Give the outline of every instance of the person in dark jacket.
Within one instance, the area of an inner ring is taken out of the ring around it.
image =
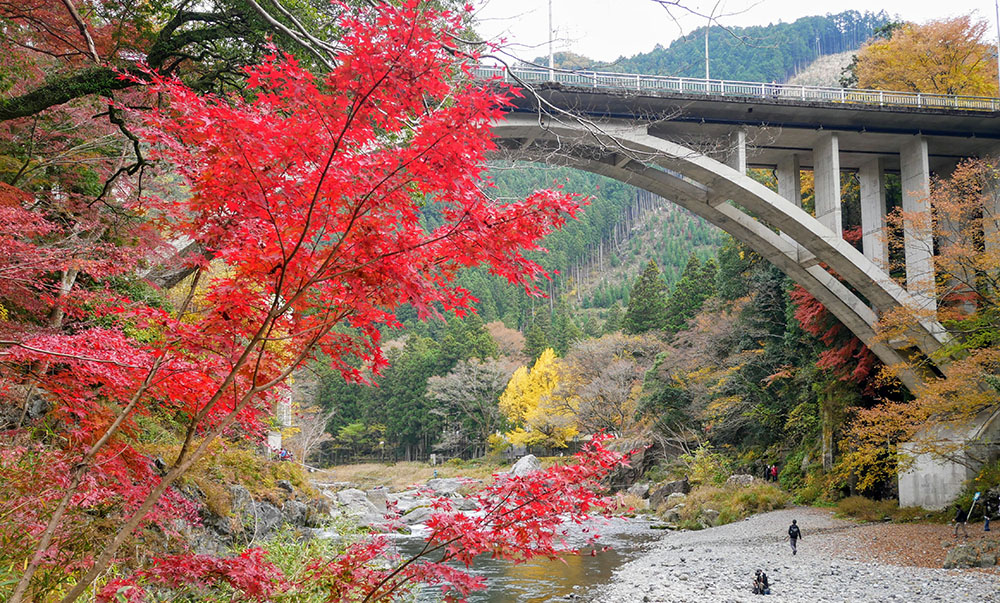
[[[964,536],[967,540],[968,534],[966,525],[968,520],[968,512],[962,508],[960,504],[956,504],[956,513],[953,521],[955,522],[955,530],[954,537],[957,538],[958,536],[959,527],[961,526]]]
[[[801,532],[797,524],[796,520],[792,520],[792,522],[788,529],[788,533],[790,540],[790,544],[793,555],[797,554],[797,541],[802,538]]]

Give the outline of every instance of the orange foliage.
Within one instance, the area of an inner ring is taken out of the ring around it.
[[[888,40],[878,40],[867,45],[858,53],[856,73],[859,87],[864,88],[945,94],[992,96],[997,95],[997,77],[994,47],[985,41],[989,25],[986,20],[973,20],[969,15],[951,19],[932,21],[922,25],[906,23]]]

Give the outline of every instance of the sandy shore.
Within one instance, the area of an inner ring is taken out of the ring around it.
[[[746,602],[777,601],[821,603],[844,602],[894,602],[1000,603],[1000,570],[940,570],[946,551],[955,541],[949,526],[862,524],[835,519],[828,510],[797,508],[762,514],[740,522],[701,531],[670,533],[651,545],[648,551],[616,572],[612,583],[593,596],[592,601],[620,603],[645,602]],[[755,569],[764,569],[772,583],[772,595],[763,599],[749,591]],[[797,556],[791,553],[786,533],[792,519],[797,519],[803,534]],[[970,538],[1000,538],[1000,532],[981,533],[982,525],[970,526]]]

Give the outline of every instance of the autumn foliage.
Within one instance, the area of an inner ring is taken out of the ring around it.
[[[151,111],[112,105],[130,120],[152,159],[183,180],[183,189],[163,177],[137,200],[119,193],[94,204],[98,189],[79,189],[71,198],[54,188],[24,194],[3,190],[0,271],[0,395],[26,410],[5,435],[2,463],[6,484],[1,513],[23,535],[2,560],[26,568],[9,599],[15,602],[56,588],[68,602],[81,595],[139,530],[165,529],[192,511],[174,495],[172,485],[221,437],[255,437],[289,373],[320,354],[349,380],[363,380],[362,365],[376,374],[386,364],[379,347],[379,326],[396,324],[392,310],[409,303],[425,317],[468,311],[473,298],[451,282],[461,268],[484,264],[492,272],[526,287],[544,272],[523,254],[577,211],[580,200],[569,194],[541,191],[522,201],[497,203],[482,192],[481,171],[491,149],[490,123],[501,115],[508,93],[473,83],[469,69],[475,58],[447,45],[442,32],[459,28],[461,16],[430,10],[413,2],[343,13],[343,50],[333,70],[317,76],[277,49],[246,73],[246,96],[199,94],[176,79],[153,72],[120,75],[143,86]],[[165,558],[134,576],[162,584],[191,579],[241,584],[249,563],[186,556]],[[112,277],[130,277],[136,268],[181,260],[191,273],[171,305],[110,285]],[[182,447],[172,466],[156,468],[137,445],[137,417],[169,417],[181,427]],[[45,418],[53,436],[33,445],[27,409],[40,398],[54,409]],[[95,515],[105,519],[86,548],[73,547],[76,527]],[[585,464],[554,482],[572,498],[572,479],[589,477]],[[174,242],[194,242],[203,252],[177,260]],[[507,541],[522,551],[540,542],[533,535]],[[457,532],[442,520],[449,553]],[[425,229],[423,217],[431,212],[440,226]],[[75,224],[58,219],[72,203]]]
[[[859,87],[886,90],[984,96],[994,96],[997,92],[997,77],[995,49],[988,39],[990,24],[987,20],[975,20],[968,15],[949,19],[931,21],[921,25],[906,22],[893,33],[889,39],[875,39],[858,52],[855,72]]]

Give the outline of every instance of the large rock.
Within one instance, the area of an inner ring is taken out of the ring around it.
[[[627,491],[628,494],[635,496],[639,498],[644,499],[649,496],[650,488],[650,483],[637,483],[629,487]]]
[[[336,492],[336,499],[343,507],[344,514],[352,518],[360,526],[375,528],[385,523],[385,514],[378,509],[368,498],[366,493],[357,489],[348,489]]]
[[[658,509],[664,505],[668,496],[674,493],[681,493],[686,494],[690,492],[690,485],[686,477],[683,479],[665,483],[656,488],[650,495],[650,506],[654,509]]]
[[[295,526],[303,527],[307,526],[309,517],[309,506],[301,502],[293,500],[287,500],[282,507],[282,513],[286,522]]]
[[[368,500],[383,514],[387,512],[388,504],[388,490],[383,487],[379,487],[367,491],[366,494]]]
[[[467,482],[460,478],[435,478],[428,481],[426,485],[430,489],[437,495],[444,496],[455,495],[460,488]]]
[[[699,523],[705,528],[716,526],[720,512],[716,510],[708,508],[701,509],[699,516]]]
[[[995,566],[997,562],[998,543],[989,541],[983,541],[976,544],[961,544],[953,547],[947,554],[943,567],[947,569],[968,568],[987,568]]]
[[[746,487],[752,485],[755,480],[754,476],[747,474],[734,474],[729,477],[726,482],[726,486],[737,487]]]
[[[267,502],[258,502],[254,504],[254,513],[252,517],[244,517],[244,524],[254,529],[254,538],[256,539],[264,537],[273,531],[282,524],[283,518],[282,511],[272,504]]]
[[[387,494],[387,501],[393,504],[398,512],[403,514],[417,507],[427,505],[429,500],[417,490],[410,490],[399,493],[391,493]]]
[[[528,454],[519,459],[513,466],[510,471],[510,475],[520,477],[541,470],[541,463],[534,455]]]
[[[675,524],[680,521],[680,512],[684,509],[686,505],[684,503],[680,503],[665,511],[662,515],[663,518],[666,522]]]
[[[668,495],[665,500],[665,507],[673,507],[685,501],[687,497],[687,495],[679,492],[675,492]]]
[[[416,508],[402,516],[401,520],[407,525],[413,526],[412,525],[425,523],[436,511],[430,507],[426,506]]]

